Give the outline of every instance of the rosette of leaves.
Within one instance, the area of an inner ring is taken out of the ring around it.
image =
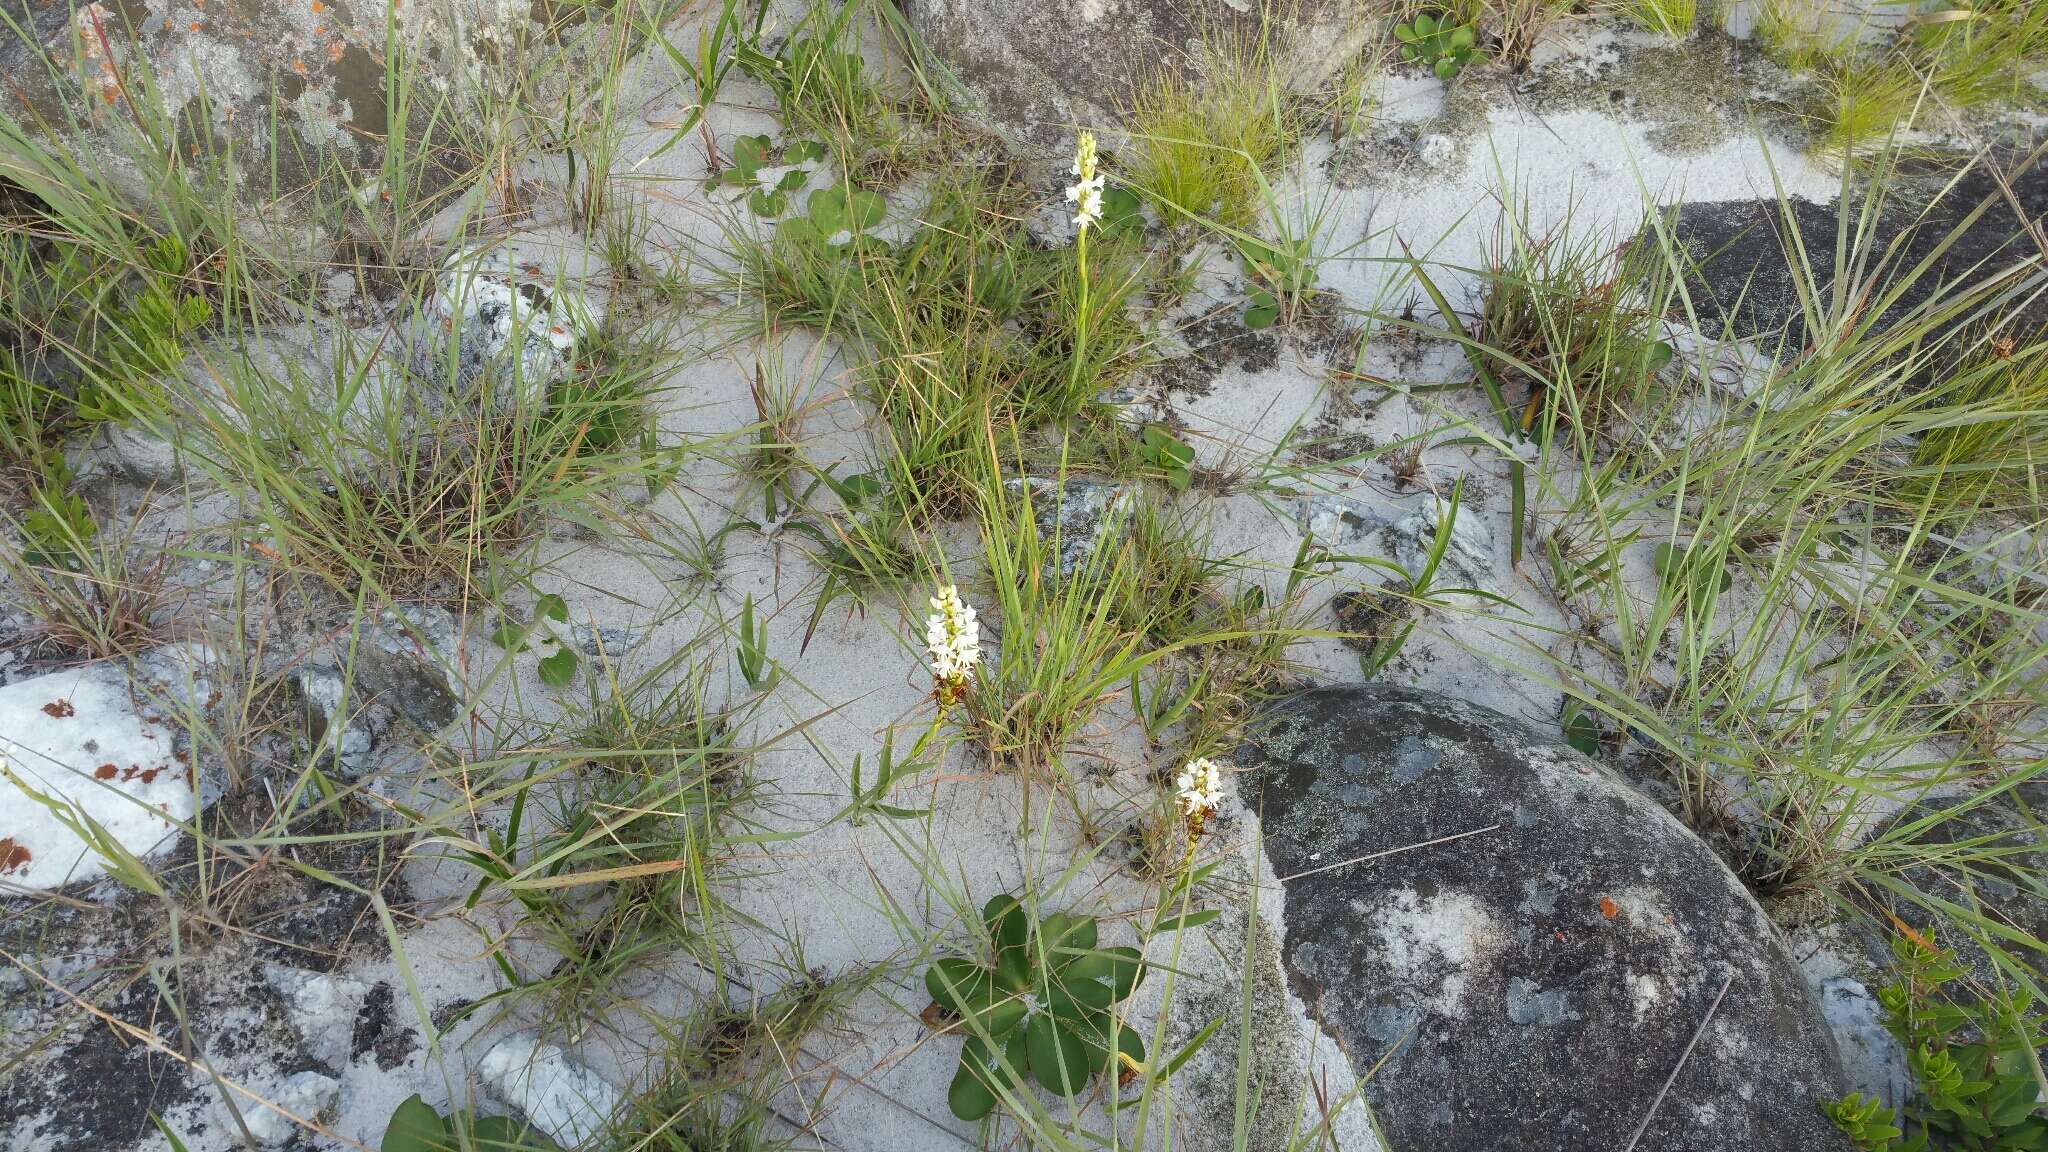
[[[882,196],[869,190],[836,186],[812,192],[808,198],[804,215],[785,220],[778,227],[782,235],[799,244],[815,245],[834,253],[846,253],[867,233],[883,222],[887,205]]]
[[[1449,17],[1422,13],[1409,22],[1397,24],[1394,31],[1404,59],[1429,66],[1439,79],[1448,81],[1469,64],[1487,62],[1487,54],[1477,48],[1476,32],[1471,24],[1453,24]]]
[[[569,619],[567,603],[558,594],[544,594],[536,601],[531,623],[525,626],[509,621],[502,622],[490,637],[495,645],[509,652],[523,653],[541,646],[551,650],[537,662],[537,671],[543,683],[552,688],[564,688],[574,680],[580,662],[577,650],[563,639]],[[559,630],[549,626],[549,621],[563,627]]]
[[[813,169],[826,155],[825,147],[816,141],[800,140],[777,149],[767,135],[740,136],[734,143],[731,165],[718,174],[719,184],[736,189],[751,189],[747,204],[756,215],[770,218],[779,217],[787,210],[789,197],[808,183]],[[761,171],[779,164],[791,166],[771,184],[761,183]]]
[[[1122,1057],[1135,1066],[1144,1063],[1144,1048],[1136,1032],[1116,1019],[1116,1007],[1130,996],[1144,975],[1144,964],[1136,948],[1097,946],[1097,923],[1092,917],[1060,913],[1045,916],[1034,925],[1027,910],[1014,896],[994,896],[981,911],[993,948],[986,959],[945,958],[928,967],[924,980],[938,1010],[955,1019],[966,1040],[947,1098],[952,1112],[963,1121],[977,1121],[992,1112],[1001,1090],[1019,1091],[1024,1075],[1062,1097],[1073,1097]]]

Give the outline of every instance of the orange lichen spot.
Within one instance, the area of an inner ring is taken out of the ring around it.
[[[293,71],[299,74],[303,75],[307,73],[307,67],[302,59],[294,59],[290,65]]]
[[[75,708],[68,699],[59,698],[43,705],[41,710],[47,715],[53,718],[60,719],[70,718],[75,715]]]
[[[194,33],[200,32],[202,28],[202,22],[196,20],[189,23],[188,30]]]
[[[315,14],[322,14],[325,10],[325,5],[319,0],[311,0],[310,7],[311,12]]]
[[[1599,908],[1603,917],[1612,920],[1618,915],[1619,909],[1618,905],[1610,898],[1603,896],[1599,902]]]
[[[327,53],[330,63],[339,63],[345,53],[345,43],[339,39],[335,39],[328,44]]]
[[[115,764],[105,763],[95,768],[94,777],[99,780],[110,780],[119,772]]]
[[[31,860],[31,853],[27,848],[19,845],[11,838],[0,838],[0,875],[17,872],[25,868]]]

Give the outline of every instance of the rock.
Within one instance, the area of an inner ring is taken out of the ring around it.
[[[345,620],[330,630],[320,628],[316,619],[291,621],[287,631],[306,646],[290,671],[312,745],[345,777],[356,778],[372,766],[374,753],[396,723],[428,737],[449,726],[459,715],[468,690],[461,672],[460,637],[455,619],[446,609],[408,604],[357,622],[352,629]]]
[[[351,1059],[351,1025],[370,990],[364,981],[272,963],[264,965],[262,972],[265,983],[282,1001],[308,1055],[331,1068],[346,1068]]]
[[[1051,4],[1035,0],[907,0],[904,13],[922,40],[950,68],[971,96],[980,119],[1043,175],[1065,174],[1078,126],[1111,127],[1142,85],[1163,66],[1197,79],[1205,38],[1268,38],[1292,88],[1307,89],[1319,84],[1360,49],[1374,29],[1358,0],[1303,0],[1287,6],[1246,3],[1241,0],[1096,0]]]
[[[573,646],[583,655],[592,659],[614,660],[637,647],[645,641],[645,633],[630,629],[577,623],[571,626],[570,635]]]
[[[1028,487],[1034,520],[1042,542],[1048,549],[1057,546],[1059,575],[1069,576],[1082,569],[1098,538],[1128,516],[1135,491],[1128,485],[1078,478],[1056,481],[1035,477],[1005,480],[1005,489],[1013,498]]]
[[[523,1112],[532,1124],[564,1147],[576,1147],[602,1132],[621,1097],[614,1087],[586,1067],[570,1059],[562,1049],[524,1034],[511,1036],[495,1045],[483,1058],[478,1071],[504,1101]]]
[[[445,262],[422,333],[413,341],[411,370],[425,381],[445,380],[452,368],[458,396],[489,374],[493,377],[489,402],[495,411],[537,411],[546,405],[549,387],[566,376],[578,344],[602,322],[606,308],[599,284],[609,273],[603,259],[564,230],[540,230],[458,250]]]
[[[1781,240],[1785,216],[1777,200],[1686,203],[1680,211],[1673,236],[1698,261],[1691,288],[1698,299],[1700,319],[1710,337],[1769,338],[1789,328],[1794,352],[1804,334],[1793,262]],[[1871,253],[1884,253],[1896,242],[1895,267],[1907,270],[1931,255],[1979,204],[1990,197],[1999,199],[1894,302],[1879,325],[1930,299],[1940,286],[1976,267],[2001,268],[2038,255],[2019,216],[2006,203],[1993,175],[1978,164],[1959,176],[1945,170],[1934,177],[1893,182],[1892,198],[1868,241]],[[1831,281],[1840,205],[1818,205],[1797,198],[1786,201],[1825,299]],[[2010,331],[2024,343],[2048,329],[2048,298],[2035,291],[2012,305]],[[2048,203],[2048,163],[2039,163],[2012,180],[2012,192],[2020,204],[2032,205],[2037,228]],[[1945,182],[1953,175],[1956,185],[1934,201],[1922,190],[1926,178]],[[1863,196],[1849,196],[1852,230],[1863,212]]]
[[[1369,685],[1313,689],[1282,700],[1263,716],[1237,758],[1248,802],[1265,813],[1265,847],[1286,891],[1284,959],[1297,992],[1361,1070],[1379,1065],[1364,1090],[1393,1148],[1488,1150],[1633,1148],[1638,1152],[1847,1152],[1849,1144],[1820,1110],[1846,1090],[1837,1056],[1799,971],[1755,900],[1705,845],[1662,809],[1562,742],[1490,710],[1414,689]]]
[[[1456,143],[1448,136],[1438,133],[1424,134],[1416,141],[1415,152],[1417,159],[1424,165],[1430,168],[1440,168],[1451,162],[1456,154]]]
[[[1299,498],[1295,501],[1297,521],[1301,534],[1312,537],[1324,547],[1351,548],[1363,542],[1388,525],[1388,520],[1378,509],[1358,501],[1333,495],[1317,495]]]
[[[17,124],[63,127],[60,134],[82,167],[104,176],[146,208],[158,202],[159,163],[140,159],[132,121],[164,120],[175,125],[178,140],[204,141],[221,158],[233,156],[247,197],[268,200],[273,183],[298,198],[303,186],[324,175],[329,158],[353,169],[377,172],[388,130],[386,63],[402,62],[416,108],[436,107],[436,116],[414,115],[412,129],[466,113],[472,95],[502,90],[516,73],[507,67],[520,52],[565,51],[555,37],[539,35],[527,5],[488,0],[441,0],[392,8],[404,51],[389,50],[385,4],[379,0],[326,0],[322,3],[207,4],[204,0],[150,0],[149,4],[27,3],[8,7],[24,34],[0,33],[0,112]],[[552,106],[559,109],[570,65],[566,62],[542,75],[520,75],[521,82],[554,89]],[[31,192],[37,192],[36,165],[10,159],[0,144],[0,167]],[[431,182],[447,175],[424,164],[419,178]],[[128,100],[155,101],[154,107],[130,108]],[[568,57],[590,48],[579,40]],[[261,231],[252,218],[242,227]]]
[[[324,663],[299,667],[292,675],[307,725],[307,733],[317,759],[330,758],[342,779],[357,780],[369,770],[390,709],[366,706],[359,692],[339,668]]]
[[[1821,1012],[1835,1039],[1850,1090],[1878,1098],[1893,1107],[1902,1107],[1909,1099],[1914,1083],[1903,1048],[1883,1025],[1881,1005],[1861,981],[1839,975],[1822,982],[1818,997]]]
[[[1446,548],[1429,575],[1429,589],[1459,588],[1498,592],[1498,583],[1492,576],[1495,566],[1492,542],[1486,530],[1478,523],[1475,511],[1467,504],[1452,523]],[[1447,514],[1450,505],[1441,503],[1427,511],[1408,515],[1388,526],[1381,535],[1395,562],[1406,572],[1412,585],[1420,581],[1427,570],[1441,516]]]
[[[158,649],[132,662],[103,661],[19,681],[0,690],[0,837],[0,892],[11,886],[41,891],[106,874],[108,862],[76,830],[87,816],[132,855],[146,860],[175,841],[177,823],[191,821],[201,801],[210,801],[214,784],[196,774],[182,721],[203,718],[211,703],[206,650],[194,644]],[[60,805],[62,817],[28,792]]]
[[[164,489],[177,485],[185,476],[185,467],[179,448],[136,423],[125,421],[106,421],[73,438],[65,447],[65,457],[74,483],[83,486],[106,477],[149,488]]]
[[[245,1099],[238,1100],[238,1106],[251,1135],[264,1147],[275,1147],[288,1143],[301,1129],[300,1125],[276,1109],[281,1109],[302,1120],[314,1121],[334,1107],[339,1097],[340,1081],[317,1071],[303,1071],[288,1076],[271,1091],[263,1095],[278,1108],[273,1109]],[[223,1115],[222,1119],[232,1130],[232,1120]]]

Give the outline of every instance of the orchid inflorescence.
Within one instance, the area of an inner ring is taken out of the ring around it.
[[[1222,773],[1220,767],[1205,756],[1190,762],[1177,777],[1178,798],[1192,831],[1199,832],[1206,819],[1220,804],[1222,789]]]
[[[932,612],[926,623],[926,644],[933,668],[938,696],[942,707],[957,702],[965,692],[970,676],[981,660],[978,620],[974,609],[960,599],[956,586],[946,585],[929,602]]]
[[[1078,178],[1078,183],[1066,188],[1067,200],[1077,206],[1073,222],[1082,231],[1092,224],[1098,223],[1102,215],[1102,191],[1105,179],[1097,171],[1097,153],[1096,142],[1092,132],[1083,130],[1079,136],[1075,160],[1070,172]]]

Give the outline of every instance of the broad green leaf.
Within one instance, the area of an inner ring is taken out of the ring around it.
[[[446,1123],[438,1111],[425,1103],[420,1095],[415,1094],[400,1103],[390,1117],[380,1145],[380,1152],[440,1152],[447,1146],[449,1133]]]
[[[1015,897],[1007,894],[1000,894],[988,900],[982,911],[982,919],[999,949],[1019,948],[1027,941],[1029,928],[1026,913]]]
[[[948,1105],[953,1114],[962,1121],[975,1122],[987,1116],[995,1106],[996,1096],[987,1083],[984,1069],[975,1065],[975,1050],[980,1041],[970,1039],[964,1049],[948,1092]]]
[[[1073,1032],[1046,1013],[1039,1013],[1027,1022],[1024,1032],[1032,1073],[1042,1086],[1058,1094],[1071,1097],[1084,1089],[1089,1077],[1089,1062],[1085,1044]]]
[[[934,1002],[955,1015],[966,1015],[967,1005],[987,998],[990,982],[987,970],[962,958],[953,957],[938,960],[927,969],[925,979],[927,990]]]
[[[999,950],[996,958],[995,981],[998,986],[1009,992],[1022,992],[1028,988],[1031,980],[1031,968],[1032,958],[1023,947],[1008,947]]]
[[[537,667],[540,678],[546,686],[561,689],[574,681],[579,661],[575,650],[566,646],[558,646],[553,654],[540,660]]]
[[[755,172],[767,162],[771,149],[771,139],[765,135],[749,135],[736,138],[733,148],[734,167],[740,170],[750,181]]]
[[[1055,913],[1044,918],[1040,929],[1047,954],[1057,954],[1064,950],[1087,950],[1095,947],[1097,940],[1097,926],[1093,917],[1068,913]]]

